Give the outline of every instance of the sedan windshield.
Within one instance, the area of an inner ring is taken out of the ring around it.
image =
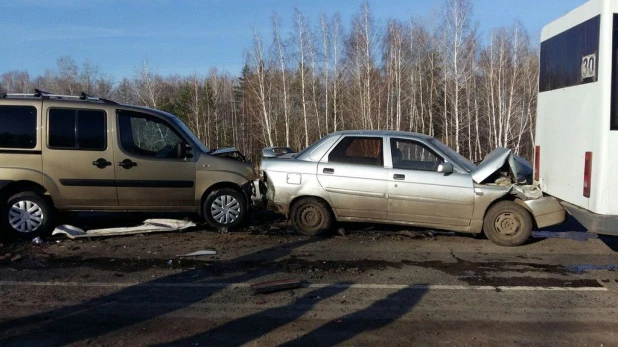
[[[468,172],[472,172],[476,167],[473,163],[455,151],[438,140],[434,138],[430,138],[428,141],[437,148],[449,157],[454,163],[463,168]]]

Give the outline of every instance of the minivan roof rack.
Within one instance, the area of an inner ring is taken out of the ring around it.
[[[35,88],[34,91],[34,95],[35,97],[39,97],[44,96],[51,95],[52,93],[38,89]]]
[[[0,98],[17,97],[33,97],[34,95],[30,93],[2,93]]]
[[[14,97],[23,97],[46,98],[71,99],[75,99],[87,101],[100,101],[104,103],[111,104],[119,104],[116,102],[108,99],[96,97],[90,95],[84,92],[77,96],[73,95],[68,95],[56,94],[46,91],[38,89],[34,89],[34,93],[3,93],[1,98]]]
[[[81,92],[80,96],[78,97],[82,100],[88,100],[101,101],[105,103],[114,104],[119,104],[116,102],[105,98],[95,97],[86,93],[87,92]]]

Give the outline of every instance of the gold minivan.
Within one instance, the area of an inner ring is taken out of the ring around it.
[[[15,236],[30,238],[48,233],[54,228],[53,219],[55,211],[126,211],[199,213],[213,227],[235,227],[241,224],[251,206],[255,168],[240,155],[229,155],[230,151],[209,151],[178,117],[159,110],[121,104],[105,99],[92,97],[84,93],[80,96],[63,96],[36,90],[34,94],[0,94],[0,215],[1,229]]]

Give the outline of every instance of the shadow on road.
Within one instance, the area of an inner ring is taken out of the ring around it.
[[[121,312],[114,312],[113,317],[103,320],[97,313],[103,311],[114,311],[114,303],[121,302],[139,303],[141,298],[149,297],[152,287],[146,286],[167,283],[209,283],[220,282],[221,278],[209,279],[205,277],[209,276],[196,270],[191,270],[167,276],[148,282],[129,287],[107,295],[77,304],[22,318],[15,319],[0,324],[0,340],[3,345],[12,343],[16,345],[42,344],[47,345],[65,345],[92,338],[146,321],[192,305],[208,298],[227,287],[202,289],[188,288],[184,290],[178,288],[169,290],[168,297],[176,299],[182,305],[153,305],[140,312],[132,312],[128,314]],[[271,262],[289,255],[293,250],[312,243],[319,242],[321,238],[310,238],[279,245],[229,260],[217,262],[222,266],[238,262],[259,260],[266,262]],[[263,271],[239,274],[225,279],[227,283],[237,283],[251,281],[266,275],[275,273],[276,269],[267,269]]]
[[[285,306],[272,308],[234,320],[225,324],[196,335],[168,343],[162,344],[160,346],[196,345],[203,342],[207,345],[221,345],[238,346],[252,341],[278,328],[296,320],[311,310],[317,304],[344,291],[347,287],[335,285],[314,290],[299,298],[294,303]],[[337,283],[340,285],[347,283]]]
[[[378,301],[366,308],[334,320],[327,323],[305,335],[299,337],[280,346],[315,346],[319,345],[328,346],[338,345],[362,333],[372,331],[386,326],[392,323],[407,313],[417,304],[427,291],[427,289],[422,289],[409,287],[397,291]]]
[[[220,278],[205,278],[211,274],[191,270],[130,287],[77,304],[5,322],[0,325],[0,339],[3,345],[65,345],[81,342],[152,320],[208,299],[228,287],[178,287],[166,288],[163,296],[159,285],[173,283],[220,283]],[[349,283],[339,283],[313,290],[286,306],[271,308],[240,318],[192,336],[165,344],[170,345],[188,345],[193,343],[218,341],[226,345],[241,345],[252,341],[274,330],[297,320],[323,301],[335,296],[349,288]],[[346,341],[364,332],[381,328],[395,321],[412,309],[425,293],[426,289],[410,288],[397,291],[363,309],[339,318],[291,341],[289,345],[332,345]],[[229,260],[218,262],[222,267],[245,261],[254,261],[258,258],[264,262],[272,262],[287,256],[294,250],[323,239],[311,238],[283,244]],[[251,281],[276,272],[276,268],[265,268],[264,270],[238,274],[224,279],[227,284]],[[127,313],[127,306],[117,304],[137,304],[138,309]],[[174,304],[168,303],[171,297]],[[147,303],[140,306],[141,301]]]
[[[310,292],[289,305],[268,309],[261,312],[237,319],[203,333],[164,344],[159,346],[196,345],[204,343],[208,345],[224,345],[239,346],[253,341],[299,318],[311,310],[315,305],[344,291],[348,287],[343,283],[339,283],[332,286],[318,289]],[[314,330],[280,346],[315,346],[319,345],[330,346],[339,344],[363,333],[379,329],[392,323],[411,311],[429,289],[425,287],[409,287],[397,291],[378,301],[366,308],[335,319],[321,326]]]
[[[615,252],[618,252],[618,236],[599,235],[599,239],[609,248]]]
[[[603,242],[606,246],[615,252],[618,252],[618,236],[599,235],[590,232],[580,223],[572,216],[568,215],[566,221],[562,224],[541,229],[544,231],[557,234],[566,232],[571,234],[570,238],[577,240],[584,241],[589,238],[597,238]]]

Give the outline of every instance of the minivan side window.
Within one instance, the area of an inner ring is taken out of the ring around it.
[[[37,113],[36,108],[31,106],[0,106],[0,148],[32,149],[36,147]]]
[[[136,112],[130,111],[118,110],[118,118],[120,142],[122,149],[129,154],[148,157],[159,158],[173,158],[180,159],[178,154],[179,146],[183,146],[185,142],[169,124],[156,117]]]
[[[358,137],[348,136],[343,138],[329,154],[328,159],[328,163],[346,163],[364,165],[383,166],[382,139],[381,137]]]
[[[107,147],[107,141],[106,112],[99,110],[69,109],[50,109],[48,121],[48,145],[50,149],[84,150],[99,151],[104,151]]]
[[[392,164],[394,169],[422,170],[423,171],[437,171],[439,164],[441,164],[443,160],[426,147],[423,145],[415,141],[399,139],[391,139],[390,143],[391,147]]]

